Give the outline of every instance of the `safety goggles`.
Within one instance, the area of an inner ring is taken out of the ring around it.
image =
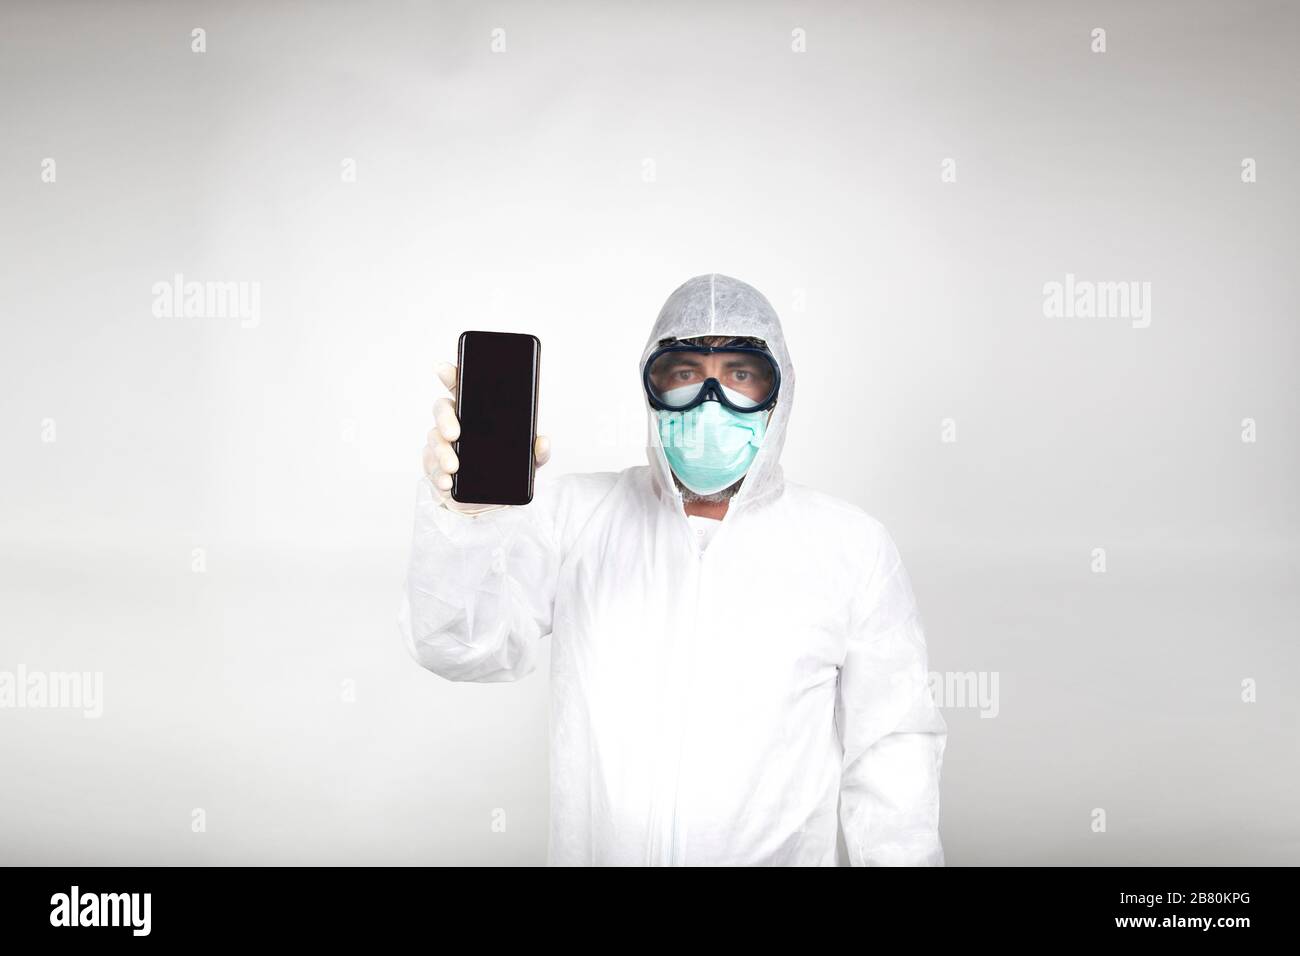
[[[766,350],[756,346],[736,343],[717,346],[705,346],[676,342],[659,348],[649,356],[644,368],[643,381],[651,406],[657,410],[683,411],[693,408],[708,400],[715,400],[737,412],[754,412],[769,409],[775,404],[779,392],[780,374],[774,357]]]

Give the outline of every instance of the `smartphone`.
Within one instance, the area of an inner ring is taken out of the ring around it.
[[[451,494],[456,502],[515,505],[527,505],[533,498],[535,467],[534,457],[540,364],[540,340],[534,335],[484,331],[468,331],[461,334],[458,347],[458,374],[456,408],[461,428],[460,438],[453,445],[459,460],[459,470],[454,473]]]

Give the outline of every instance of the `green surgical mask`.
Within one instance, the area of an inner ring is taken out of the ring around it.
[[[684,412],[657,410],[659,435],[667,458],[675,474],[684,485],[699,494],[711,494],[729,487],[747,472],[762,443],[768,418],[768,412],[740,413],[727,408],[717,401],[710,400]]]

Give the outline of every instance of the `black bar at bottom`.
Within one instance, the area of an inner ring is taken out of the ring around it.
[[[709,935],[733,944],[747,936],[773,945],[788,934],[804,948],[816,948],[821,932],[846,933],[866,944],[899,945],[911,934],[921,946],[944,941],[1127,939],[1141,943],[1209,941],[1220,944],[1292,938],[1289,900],[1294,868],[956,868],[928,870],[874,869],[773,874],[687,869],[673,877],[622,870],[594,876],[582,870],[403,868],[75,868],[0,868],[0,937],[6,941],[101,943],[235,943],[273,940],[331,945],[424,939],[432,946],[464,939],[490,944],[517,938],[540,946],[579,942],[622,948],[675,926],[697,944]]]

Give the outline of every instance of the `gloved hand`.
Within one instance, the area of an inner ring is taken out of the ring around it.
[[[451,497],[452,475],[458,470],[459,462],[451,443],[459,439],[460,431],[454,400],[450,398],[439,398],[434,406],[435,426],[428,433],[423,455],[424,468],[437,496],[446,508],[459,513],[473,515],[508,507],[504,505],[476,504],[457,502]],[[454,364],[439,363],[437,373],[444,385],[454,394],[456,388],[458,369]],[[537,435],[534,446],[534,457],[537,468],[543,466],[550,458],[550,442],[545,436]]]

